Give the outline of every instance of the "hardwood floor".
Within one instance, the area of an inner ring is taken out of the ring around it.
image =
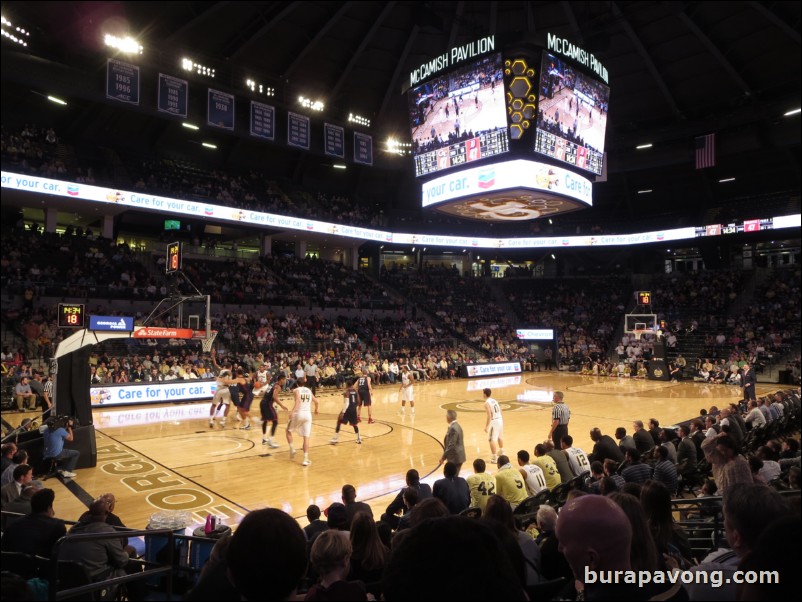
[[[485,421],[482,388],[489,385],[503,410],[505,452],[514,459],[519,448],[533,453],[534,446],[545,439],[549,431],[552,391],[562,390],[572,413],[569,429],[577,445],[588,453],[592,448],[589,432],[594,426],[611,435],[621,425],[631,434],[633,420],[656,418],[665,426],[697,416],[700,409],[723,405],[742,398],[739,387],[592,377],[556,372],[541,372],[500,379],[435,381],[415,384],[416,415],[399,415],[400,397],[398,386],[381,386],[374,389],[373,425],[368,423],[365,409],[359,427],[364,443],[358,446],[351,426],[342,426],[339,444],[330,445],[342,399],[340,390],[319,390],[320,414],[315,416],[310,451],[311,466],[302,467],[303,452],[290,459],[284,432],[288,413],[281,411],[276,439],[282,447],[273,451],[263,444],[259,421],[247,432],[230,415],[226,428],[208,426],[209,403],[106,409],[94,412],[99,460],[95,468],[78,470],[78,478],[62,483],[53,478],[45,483],[56,490],[55,512],[62,518],[75,519],[84,511],[86,502],[105,492],[113,492],[118,499],[116,512],[129,527],[144,528],[152,514],[160,510],[179,510],[191,513],[191,523],[202,524],[208,512],[221,516],[226,523],[237,523],[248,511],[265,507],[280,507],[306,525],[305,510],[311,502],[323,508],[340,499],[341,487],[348,482],[357,488],[357,499],[370,504],[377,519],[401,487],[407,470],[415,467],[429,484],[441,476],[442,439],[446,430],[445,410],[455,408],[465,434],[467,458],[461,475],[470,475],[474,458],[491,456],[484,429]],[[777,389],[775,384],[759,384],[758,395]]]

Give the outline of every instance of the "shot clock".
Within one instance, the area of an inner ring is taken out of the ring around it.
[[[166,270],[167,274],[178,272],[182,266],[182,251],[180,242],[174,242],[167,245]]]
[[[86,317],[85,304],[80,304],[60,303],[58,306],[58,327],[69,328],[83,328],[85,325]]]

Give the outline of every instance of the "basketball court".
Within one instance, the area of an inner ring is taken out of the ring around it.
[[[266,507],[279,507],[306,524],[305,509],[312,502],[323,508],[340,499],[341,486],[349,482],[357,488],[358,500],[370,503],[377,519],[402,486],[407,469],[416,468],[425,482],[431,483],[442,476],[441,458],[446,409],[456,409],[465,435],[467,458],[461,476],[470,475],[474,458],[490,459],[490,450],[486,439],[482,387],[489,386],[502,408],[505,424],[505,452],[514,459],[518,449],[532,450],[549,435],[552,391],[562,390],[572,414],[569,429],[579,447],[589,453],[592,449],[589,431],[595,426],[611,436],[619,425],[632,432],[632,420],[657,418],[663,426],[696,417],[701,408],[719,407],[742,398],[740,387],[588,376],[554,371],[493,379],[460,379],[415,383],[416,414],[400,415],[399,384],[374,387],[374,424],[368,424],[365,410],[359,428],[365,443],[357,445],[351,426],[342,426],[338,445],[330,444],[342,402],[342,391],[330,388],[319,391],[320,413],[315,417],[310,452],[311,466],[301,467],[302,451],[291,460],[284,435],[288,412],[281,411],[277,440],[282,447],[272,451],[263,443],[258,419],[250,431],[241,430],[230,414],[226,428],[208,426],[209,402],[95,409],[93,415],[97,433],[97,467],[78,470],[78,478],[63,483],[53,478],[45,483],[56,490],[55,510],[59,517],[75,519],[85,510],[85,504],[106,491],[117,495],[117,513],[128,527],[145,528],[151,515],[160,510],[190,511],[194,524],[202,525],[208,512],[221,516],[226,523],[237,523],[248,511]],[[775,384],[759,384],[758,396],[777,389]],[[291,402],[290,392],[285,394],[284,406]]]

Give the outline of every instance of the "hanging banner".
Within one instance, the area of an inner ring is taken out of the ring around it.
[[[328,123],[324,123],[324,147],[326,155],[344,158],[344,128],[334,125]]]
[[[158,84],[158,111],[186,118],[188,111],[188,82],[170,75],[160,73]]]
[[[372,143],[372,136],[356,132],[354,134],[354,162],[359,164],[372,165],[373,164]]]
[[[140,72],[138,66],[115,59],[108,59],[107,66],[107,87],[106,94],[107,98],[116,100],[130,104],[139,105],[139,82]]]
[[[288,112],[288,145],[306,149],[310,149],[310,118],[293,112]]]
[[[251,101],[250,108],[250,135],[256,137],[268,140],[273,141],[275,137],[275,107],[254,101]]]
[[[234,119],[235,99],[234,95],[218,91],[212,89],[208,89],[207,125],[230,130],[234,130]]]

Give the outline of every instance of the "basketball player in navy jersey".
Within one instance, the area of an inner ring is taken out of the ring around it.
[[[361,422],[361,413],[363,405],[367,407],[369,419],[368,423],[374,423],[372,416],[372,388],[371,377],[364,372],[356,379],[356,388],[358,395],[357,418],[357,422]]]
[[[263,443],[274,449],[279,447],[274,438],[278,423],[278,415],[275,406],[276,404],[284,410],[288,412],[288,408],[281,403],[278,396],[286,384],[287,376],[282,373],[269,390],[262,398],[260,404],[260,408],[262,419]],[[272,423],[270,437],[266,434],[268,421]]]
[[[349,424],[353,426],[357,438],[356,441],[358,445],[362,443],[358,428],[357,407],[359,394],[354,385],[359,379],[352,379],[343,393],[343,408],[338,419],[334,436],[330,442],[333,446],[338,443],[339,433],[342,424]]]

